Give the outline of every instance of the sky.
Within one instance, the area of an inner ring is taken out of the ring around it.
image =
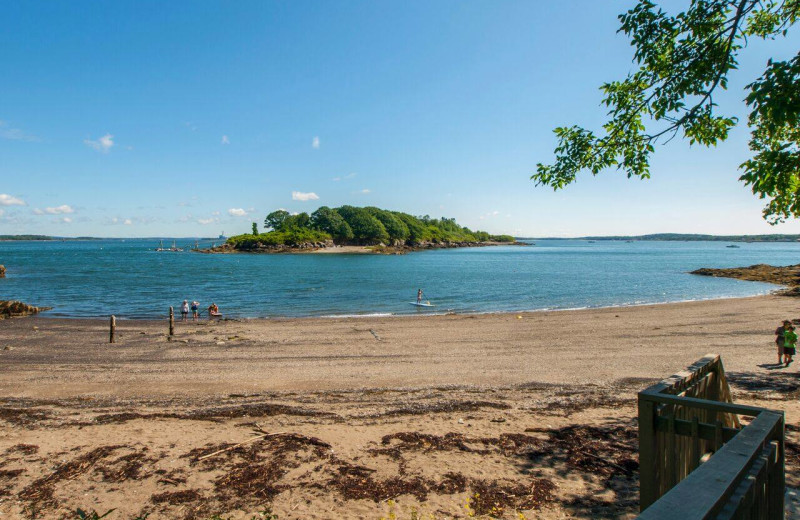
[[[563,192],[537,186],[529,179],[538,162],[552,162],[555,126],[578,124],[597,130],[605,118],[598,86],[633,71],[632,50],[624,35],[617,34],[619,14],[634,2],[562,1],[302,1],[172,2],[138,1],[25,2],[20,0],[0,3],[0,234],[121,237],[230,235],[245,232],[276,208],[311,212],[320,206],[369,205],[421,215],[453,217],[470,228],[522,236],[580,236],[669,232],[725,234],[800,233],[798,220],[772,227],[761,218],[763,203],[738,181],[738,165],[748,158],[746,126],[737,127],[728,141],[715,148],[692,147],[678,139],[656,151],[650,180],[629,180],[613,169],[596,177],[586,174]],[[797,33],[773,42],[751,41],[726,92],[717,97],[722,111],[745,119],[744,86],[760,75],[768,58],[787,59],[798,50]]]

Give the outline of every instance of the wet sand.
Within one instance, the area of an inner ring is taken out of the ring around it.
[[[634,517],[638,497],[635,410],[635,392],[711,352],[721,353],[738,401],[786,410],[790,442],[786,470],[799,468],[800,454],[796,444],[800,389],[797,367],[776,368],[772,331],[781,319],[798,317],[797,304],[791,297],[765,297],[621,308],[509,314],[330,319],[252,320],[176,324],[176,336],[168,342],[166,321],[119,321],[117,343],[108,345],[108,321],[29,318],[0,321],[0,511],[11,518],[62,518],[78,509],[117,510],[107,518],[208,518],[214,514],[247,519],[268,508],[281,518],[382,518],[393,508],[398,518],[411,518],[413,508],[425,518],[468,518],[470,514],[512,518],[520,511],[529,519]]]

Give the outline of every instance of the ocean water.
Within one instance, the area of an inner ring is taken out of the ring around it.
[[[368,255],[281,255],[169,253],[155,252],[156,240],[133,239],[59,242],[0,242],[0,263],[8,268],[7,278],[0,280],[0,299],[14,299],[55,308],[44,316],[65,317],[95,317],[112,315],[129,318],[151,318],[165,315],[170,304],[178,308],[183,299],[200,301],[202,309],[215,301],[227,317],[323,316],[438,313],[447,312],[473,313],[631,305],[766,294],[777,287],[768,284],[697,276],[686,273],[700,267],[730,267],[764,263],[786,265],[800,262],[800,243],[751,243],[734,250],[719,242],[627,242],[540,240],[530,247],[508,246],[427,251],[398,256]],[[435,307],[423,310],[410,305],[420,287]],[[185,238],[178,245],[193,243]]]

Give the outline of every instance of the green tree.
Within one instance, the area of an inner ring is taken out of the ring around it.
[[[307,213],[303,212],[295,215],[290,215],[285,218],[282,223],[280,229],[284,230],[293,229],[299,229],[310,228],[310,217]]]
[[[252,234],[254,235],[258,235],[258,227],[256,222],[253,222],[252,225]]]
[[[282,229],[283,225],[287,218],[291,216],[289,212],[284,210],[276,210],[267,215],[265,219],[264,224],[265,228],[274,230],[278,230]]]
[[[404,222],[391,212],[374,207],[367,207],[366,210],[382,223],[389,237],[389,239],[393,241],[400,241],[405,242],[409,237],[410,232]]]
[[[409,235],[408,239],[413,243],[420,243],[425,241],[429,241],[431,237],[427,230],[425,225],[417,218],[411,215],[404,213],[394,213],[406,226],[409,231]]]
[[[601,135],[577,126],[556,128],[555,162],[550,165],[539,164],[531,178],[538,184],[560,189],[574,182],[578,173],[586,169],[594,175],[613,166],[631,177],[649,178],[650,160],[656,146],[680,134],[692,144],[711,146],[726,139],[738,118],[720,114],[714,99],[715,91],[727,88],[729,74],[737,70],[737,59],[751,37],[772,40],[784,37],[800,16],[800,0],[692,0],[684,11],[669,15],[652,0],[640,0],[632,9],[619,16],[622,32],[629,37],[634,48],[634,61],[638,67],[623,80],[604,84],[601,88],[609,117]],[[787,61],[769,61],[764,73],[747,86],[746,104],[751,111],[747,121],[751,131],[750,148],[754,156],[740,166],[743,173],[740,178],[759,198],[768,200],[763,215],[772,224],[800,215],[800,60],[799,54]]]
[[[389,236],[383,224],[375,217],[363,208],[359,208],[351,206],[342,206],[336,210],[345,220],[352,230],[354,237],[358,242],[368,244],[389,241]]]
[[[345,242],[354,238],[352,230],[342,216],[336,211],[326,206],[322,206],[311,214],[311,226],[316,229],[329,233],[336,242]]]

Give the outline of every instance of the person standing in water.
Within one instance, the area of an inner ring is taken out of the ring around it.
[[[423,292],[421,288],[418,290],[417,297],[417,304],[420,304],[422,300],[423,294]]]
[[[199,302],[197,301],[193,301],[191,305],[191,308],[193,317],[193,321],[197,321],[199,318]]]
[[[181,306],[182,321],[187,321],[189,312],[189,305],[188,300],[184,300]]]

